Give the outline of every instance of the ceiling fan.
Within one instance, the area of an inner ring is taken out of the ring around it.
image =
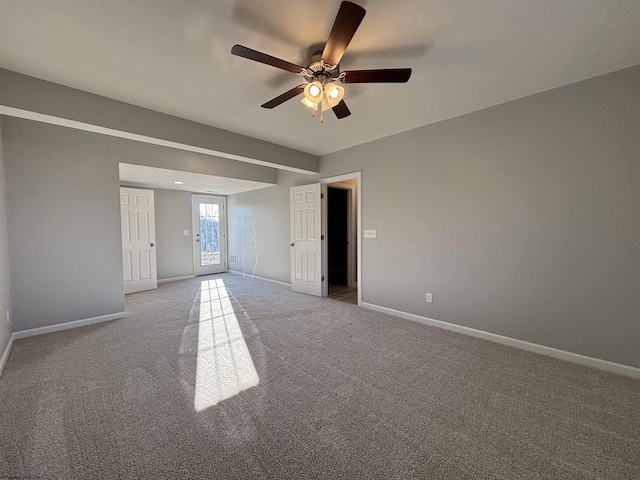
[[[313,117],[319,110],[321,123],[323,119],[322,112],[331,108],[339,120],[352,114],[343,99],[345,89],[338,83],[404,83],[408,81],[412,72],[411,68],[389,69],[340,71],[339,64],[345,51],[366,13],[365,9],[354,3],[343,0],[333,26],[323,50],[316,52],[312,55],[307,68],[237,44],[231,50],[232,54],[288,71],[301,76],[305,82],[261,105],[264,108],[271,109],[303,93],[302,103],[311,108]]]

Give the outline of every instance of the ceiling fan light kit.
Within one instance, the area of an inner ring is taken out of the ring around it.
[[[344,96],[344,88],[332,82],[332,80],[324,80],[329,83],[323,83],[318,80],[314,80],[307,84],[304,89],[304,96],[300,102],[312,109],[312,116],[315,116],[316,111],[324,112],[337,106],[342,100]],[[323,116],[321,115],[321,122],[323,122]]]
[[[345,51],[366,13],[365,9],[354,3],[343,0],[333,26],[323,50],[313,54],[308,66],[303,67],[241,45],[234,45],[231,50],[232,54],[291,72],[303,77],[306,83],[295,87],[262,105],[262,108],[271,109],[303,93],[302,103],[311,109],[313,117],[320,110],[320,122],[324,120],[321,112],[332,109],[338,119],[345,118],[351,114],[343,99],[345,94],[344,87],[336,83],[406,83],[411,75],[411,68],[370,70],[340,71],[339,64]]]

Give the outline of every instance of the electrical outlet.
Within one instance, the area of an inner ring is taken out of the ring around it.
[[[433,302],[433,298],[432,293],[426,293],[426,301],[427,303],[431,303]]]
[[[189,230],[183,230],[183,236],[189,236]]]
[[[377,230],[364,230],[364,238],[377,238]]]

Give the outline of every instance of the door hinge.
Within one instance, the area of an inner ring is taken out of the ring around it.
[[[323,235],[321,235],[321,240],[324,240],[325,238],[325,236]]]
[[[321,199],[324,199],[324,193],[321,193]]]
[[[321,281],[325,281],[325,276],[321,276]]]

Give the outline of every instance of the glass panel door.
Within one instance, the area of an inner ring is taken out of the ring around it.
[[[225,198],[217,197],[194,195],[193,198],[195,270],[197,275],[203,275],[222,272],[226,271],[226,229]]]
[[[220,265],[220,256],[220,224],[219,205],[217,204],[199,202],[199,218],[200,230],[199,234],[200,248],[200,266]]]

